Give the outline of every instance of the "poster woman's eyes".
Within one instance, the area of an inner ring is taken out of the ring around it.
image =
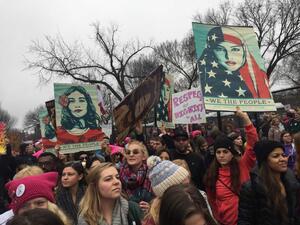
[[[245,62],[245,55],[244,51],[243,46],[228,42],[222,42],[217,45],[217,46],[213,51],[217,59],[219,64],[220,64],[227,70],[231,71],[235,71],[242,67]]]
[[[87,111],[87,103],[86,99],[84,95],[77,91],[76,91],[72,93],[68,96],[68,101],[69,103],[68,107],[70,110],[73,116],[77,118],[80,118],[86,115]]]

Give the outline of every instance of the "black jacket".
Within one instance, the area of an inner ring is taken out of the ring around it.
[[[173,160],[177,159],[181,159],[185,160],[189,167],[191,174],[191,178],[194,184],[198,189],[205,190],[204,184],[203,182],[203,178],[206,171],[206,167],[204,161],[201,156],[196,153],[192,152],[190,152],[186,154],[182,154],[175,150],[174,152],[173,150],[172,158]]]
[[[282,177],[282,181],[285,187],[286,192],[287,196],[286,198],[287,202],[289,218],[289,224],[280,224],[278,217],[267,203],[267,197],[266,192],[259,181],[259,177],[257,173],[253,171],[250,175],[250,181],[244,184],[241,190],[240,195],[239,206],[238,225],[300,225],[300,215],[298,215],[297,210],[299,210],[299,190],[300,186],[294,175],[289,169]]]

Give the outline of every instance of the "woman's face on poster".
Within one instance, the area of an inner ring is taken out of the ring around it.
[[[163,87],[164,91],[163,92],[163,100],[165,105],[169,103],[167,102],[169,102],[171,93],[170,86],[166,84],[164,84]]]
[[[69,104],[68,107],[69,108],[71,112],[74,117],[79,118],[83,117],[87,112],[87,102],[85,96],[78,91],[74,91],[76,92],[72,92],[68,97]]]
[[[235,71],[242,67],[245,61],[244,52],[243,46],[229,42],[220,42],[217,46],[213,51],[215,55],[218,60],[218,63],[222,65],[225,69],[231,71]]]

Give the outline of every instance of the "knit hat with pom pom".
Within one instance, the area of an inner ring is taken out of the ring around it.
[[[171,186],[182,183],[185,179],[189,177],[189,172],[184,168],[177,165],[170,161],[166,160],[162,161],[158,156],[150,156],[147,161],[147,165],[149,169],[149,177],[153,191],[157,197],[161,197],[166,189],[167,189]]]

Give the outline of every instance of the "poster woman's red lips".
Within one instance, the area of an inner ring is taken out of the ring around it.
[[[225,63],[230,66],[232,66],[236,65],[236,62],[232,61],[226,61]]]

